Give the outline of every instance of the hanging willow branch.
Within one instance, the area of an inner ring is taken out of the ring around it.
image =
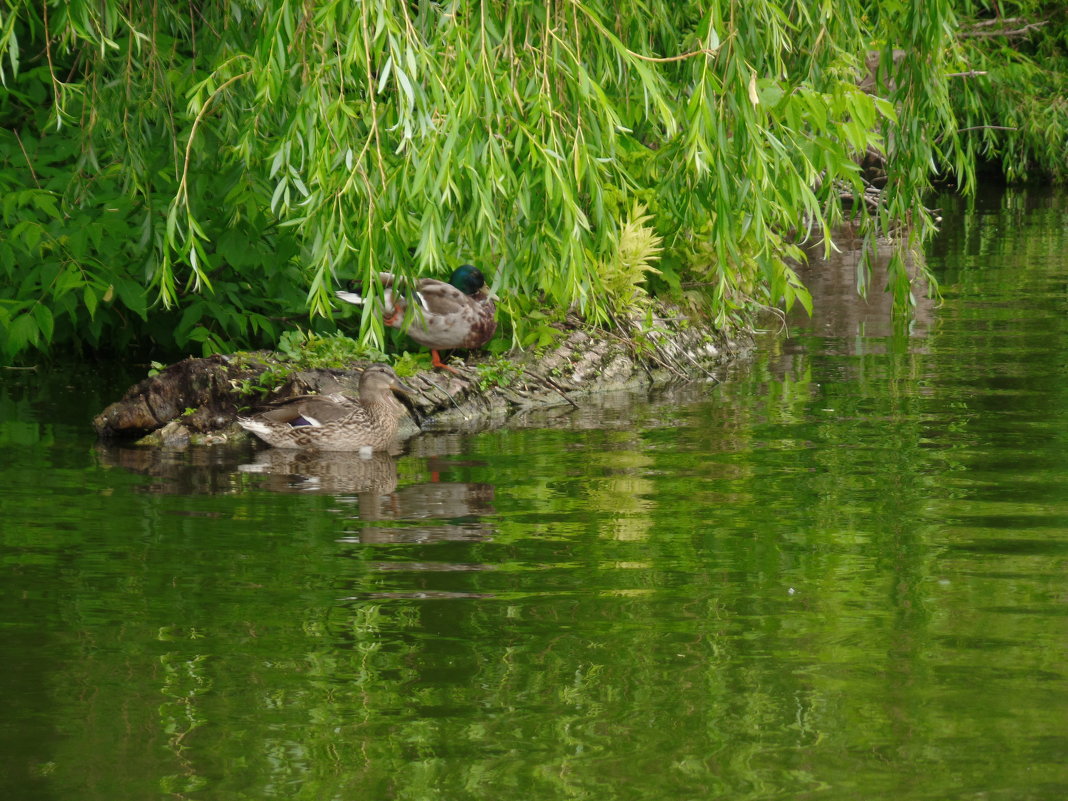
[[[192,152],[197,130],[204,118],[214,99],[218,96],[230,85],[249,76],[251,72],[245,72],[234,76],[223,82],[204,102],[194,118],[187,141],[181,174],[175,196],[175,205],[188,205],[188,175]]]
[[[60,340],[91,345],[148,340],[162,347],[216,351],[276,344],[288,319],[325,331],[335,328],[334,290],[356,279],[374,296],[380,271],[442,276],[463,261],[481,266],[501,299],[502,330],[524,347],[547,337],[545,318],[573,309],[606,324],[620,311],[612,290],[620,232],[638,203],[663,247],[627,298],[660,291],[724,324],[761,305],[808,304],[808,295],[791,266],[799,237],[809,230],[830,248],[836,226],[847,219],[872,238],[914,221],[900,248],[914,247],[934,228],[921,203],[933,169],[969,184],[975,153],[993,145],[968,129],[1020,123],[954,108],[987,90],[996,69],[977,50],[996,38],[958,39],[958,21],[952,0],[900,5],[841,0],[812,5],[781,0],[712,4],[691,0],[439,3],[422,1],[200,4],[192,15],[184,0],[134,4],[121,0],[67,3],[9,0],[0,20],[0,78],[21,82],[4,107],[27,152],[0,140],[7,251],[0,247],[0,275],[19,290],[0,310],[0,348],[8,356]],[[389,334],[369,303],[341,323],[371,349],[390,346]],[[869,153],[886,168],[886,187],[878,210],[868,202],[858,165]],[[857,86],[857,72],[877,46],[877,82]],[[894,289],[903,305],[914,287],[901,271]],[[1052,116],[1031,130],[1057,131],[1056,110],[1034,111]],[[1004,109],[1005,97],[985,95],[976,107]],[[1010,23],[1038,38],[1047,30],[1023,21]],[[1052,164],[1057,140],[1052,134],[1041,150]],[[991,79],[951,82],[945,76],[973,78],[987,70]],[[20,60],[48,68],[19,72]],[[50,109],[30,99],[51,95]],[[63,242],[62,254],[41,242]]]

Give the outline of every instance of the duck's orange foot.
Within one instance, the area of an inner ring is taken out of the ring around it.
[[[437,368],[442,368],[458,376],[462,377],[462,373],[442,361],[438,351],[434,349],[431,350],[432,361],[432,365]]]

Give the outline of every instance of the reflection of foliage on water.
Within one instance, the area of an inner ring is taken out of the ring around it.
[[[9,620],[33,610],[33,632],[15,631],[18,687],[36,690],[65,715],[61,733],[33,763],[54,789],[79,798],[153,797],[160,789],[238,798],[762,798],[825,794],[883,799],[952,796],[1032,786],[1037,774],[1054,787],[1062,778],[1065,525],[1065,299],[1061,272],[966,263],[949,269],[933,254],[946,297],[922,344],[890,329],[875,337],[854,317],[840,330],[794,324],[795,339],[724,386],[681,388],[658,404],[602,418],[602,429],[521,430],[423,440],[397,462],[398,484],[372,519],[353,495],[271,491],[243,473],[234,485],[193,459],[177,480],[218,494],[162,494],[135,489],[165,482],[165,472],[100,469],[84,454],[16,450],[4,477],[26,502],[6,510],[3,557],[11,588],[0,599]],[[1014,210],[993,214],[1011,248],[1035,254],[1011,229]],[[50,496],[28,492],[47,464]],[[1030,310],[1012,319],[989,295]]]
[[[206,664],[209,656],[202,654],[187,657],[179,653],[165,653],[160,658],[163,682],[159,692],[168,699],[159,708],[161,726],[168,738],[168,746],[182,770],[178,773],[160,778],[161,789],[170,793],[184,793],[204,789],[208,783],[202,776],[197,775],[196,767],[185,758],[186,740],[191,733],[209,722],[199,704],[211,690],[213,682]],[[160,641],[197,640],[203,636],[196,631],[177,631],[175,627],[166,627],[160,630]]]

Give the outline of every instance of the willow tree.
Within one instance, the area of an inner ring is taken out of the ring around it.
[[[965,16],[956,34],[964,67],[960,89],[952,97],[962,136],[966,137],[986,161],[994,163],[1009,180],[1053,180],[1061,182],[1068,178],[1068,101],[1068,38],[1064,35],[1068,20],[1068,10],[1063,3],[1032,0],[993,2],[962,1]]]
[[[835,225],[851,218],[867,236],[892,235],[902,253],[931,230],[921,199],[933,169],[968,177],[971,155],[957,136],[948,76],[963,70],[951,1],[874,4],[853,0],[749,0],[743,2],[564,0],[457,0],[156,2],[125,0],[8,0],[1,19],[0,190],[5,231],[0,234],[0,324],[6,356],[56,343],[95,346],[151,341],[173,349],[197,341],[205,351],[273,343],[288,324],[333,325],[332,291],[343,280],[358,279],[373,293],[377,270],[441,275],[461,261],[475,262],[491,276],[516,343],[530,341],[538,304],[603,320],[634,299],[655,258],[654,288],[723,320],[755,304],[809,302],[790,264],[805,241],[829,247]],[[654,249],[638,259],[621,257],[621,239],[637,230]],[[383,342],[382,322],[365,308],[358,331],[366,342]],[[883,191],[868,184],[859,164],[867,157],[885,164]],[[910,278],[898,268],[895,291],[907,303]]]

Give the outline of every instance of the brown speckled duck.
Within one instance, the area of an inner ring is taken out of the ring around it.
[[[340,395],[321,396],[309,395],[294,397],[249,418],[238,418],[237,423],[271,446],[282,448],[313,449],[327,451],[356,451],[368,456],[374,452],[388,449],[395,439],[400,417],[407,412],[393,395],[393,391],[412,392],[386,364],[375,364],[366,368],[359,379],[359,401]]]
[[[418,279],[411,285],[402,283],[402,279],[386,272],[379,274],[383,289],[384,322],[390,326],[404,331],[416,342],[430,348],[433,366],[458,372],[441,361],[439,351],[457,348],[469,349],[483,346],[496,331],[495,303],[489,292],[482,271],[469,264],[458,267],[447,282],[429,278]],[[338,291],[337,295],[341,300],[358,305],[364,302],[358,293]]]

